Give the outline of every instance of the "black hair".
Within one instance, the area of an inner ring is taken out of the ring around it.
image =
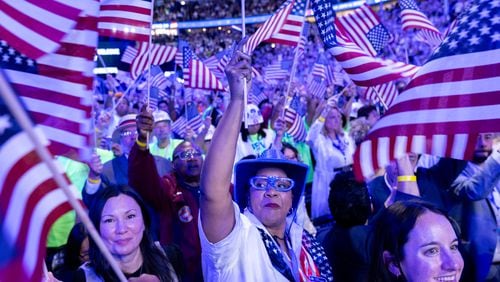
[[[143,273],[152,274],[158,277],[162,281],[172,281],[170,263],[168,258],[154,242],[150,228],[151,226],[151,219],[144,202],[140,196],[129,186],[125,185],[113,185],[99,190],[96,194],[95,199],[91,204],[89,211],[89,217],[98,231],[100,230],[100,225],[102,212],[106,203],[109,199],[123,194],[134,199],[140,207],[143,216],[145,229],[142,239],[140,243],[140,248],[143,259],[142,269]],[[89,244],[89,254],[91,265],[97,273],[106,281],[119,281],[108,262],[101,253],[94,242],[90,237]]]
[[[352,171],[346,172],[338,172],[330,184],[329,204],[330,210],[335,221],[340,227],[349,228],[358,225],[364,225],[371,214],[371,203],[369,194],[365,183],[357,182]]]
[[[69,234],[67,242],[65,246],[64,255],[64,264],[67,269],[76,270],[82,263],[80,259],[80,254],[81,246],[84,240],[88,237],[88,233],[83,223],[81,222],[74,225]]]
[[[267,98],[264,99],[257,104],[259,105],[257,105],[260,110],[261,108],[264,104],[270,104],[272,105],[271,101]]]
[[[167,100],[165,100],[162,99],[158,101],[157,104],[158,108],[160,105],[161,103],[162,105],[162,103],[167,105],[168,107],[169,103]]]
[[[403,272],[400,278],[390,272],[384,262],[383,254],[386,250],[393,255],[395,260],[395,264],[399,266],[399,264],[405,257],[403,249],[408,240],[409,234],[414,227],[417,220],[423,213],[430,212],[441,215],[448,219],[454,230],[457,238],[460,238],[460,232],[458,226],[455,221],[446,215],[446,213],[436,207],[432,204],[421,200],[410,200],[408,201],[399,201],[384,209],[375,219],[373,237],[371,241],[372,245],[372,264],[371,262],[370,276],[375,282],[400,281],[405,279]]]
[[[368,118],[369,114],[374,111],[377,111],[377,109],[375,105],[367,105],[360,107],[357,112],[357,116],[358,118],[363,117]]]
[[[282,153],[284,154],[285,149],[289,149],[289,150],[293,151],[296,156],[297,159],[299,159],[299,153],[296,147],[295,147],[289,143],[287,142],[282,142],[281,154]]]
[[[242,136],[242,140],[245,142],[249,141],[248,140],[249,132],[247,128],[245,128],[245,124],[242,122],[240,129],[240,132]],[[265,134],[264,128],[261,123],[261,125],[257,133],[257,134],[263,138],[267,137],[266,136],[266,132]]]

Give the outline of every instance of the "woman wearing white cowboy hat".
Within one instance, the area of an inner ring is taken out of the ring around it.
[[[236,164],[235,170],[234,203],[231,196],[230,189],[232,168],[240,126],[244,109],[243,95],[244,79],[251,79],[250,57],[238,50],[226,68],[231,94],[231,100],[213,136],[211,148],[202,171],[200,206],[199,229],[202,248],[202,262],[204,279],[210,281],[333,281],[331,270],[321,246],[298,224],[294,222],[295,214],[294,210],[297,206],[304,187],[307,170],[307,166],[300,163],[279,158],[274,149],[262,158],[242,161]]]

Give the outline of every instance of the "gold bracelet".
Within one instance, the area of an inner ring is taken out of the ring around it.
[[[325,118],[323,116],[319,116],[318,118],[318,122],[319,121],[323,123],[325,122]]]
[[[89,176],[88,181],[89,182],[93,184],[97,184],[100,183],[101,179],[100,181],[100,178],[96,179],[90,178]]]
[[[401,175],[403,176],[398,176],[397,179],[398,182],[415,182],[417,181],[417,177],[414,175]]]
[[[145,148],[147,147],[147,143],[143,142],[142,142],[137,139],[136,141],[137,145],[141,148]]]

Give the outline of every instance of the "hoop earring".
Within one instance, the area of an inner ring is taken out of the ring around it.
[[[287,214],[287,216],[289,216],[293,214],[294,210],[293,206],[292,209],[291,207]]]

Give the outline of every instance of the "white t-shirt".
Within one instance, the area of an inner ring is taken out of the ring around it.
[[[202,265],[204,281],[288,281],[281,273],[274,268],[269,257],[261,236],[257,227],[262,229],[267,232],[265,228],[250,212],[246,211],[245,214],[241,214],[238,205],[233,202],[236,222],[234,228],[228,236],[222,240],[216,243],[210,243],[204,234],[200,218],[198,223],[202,250]],[[292,240],[292,245],[296,258],[298,258],[301,246],[303,228],[294,223],[290,232]]]

